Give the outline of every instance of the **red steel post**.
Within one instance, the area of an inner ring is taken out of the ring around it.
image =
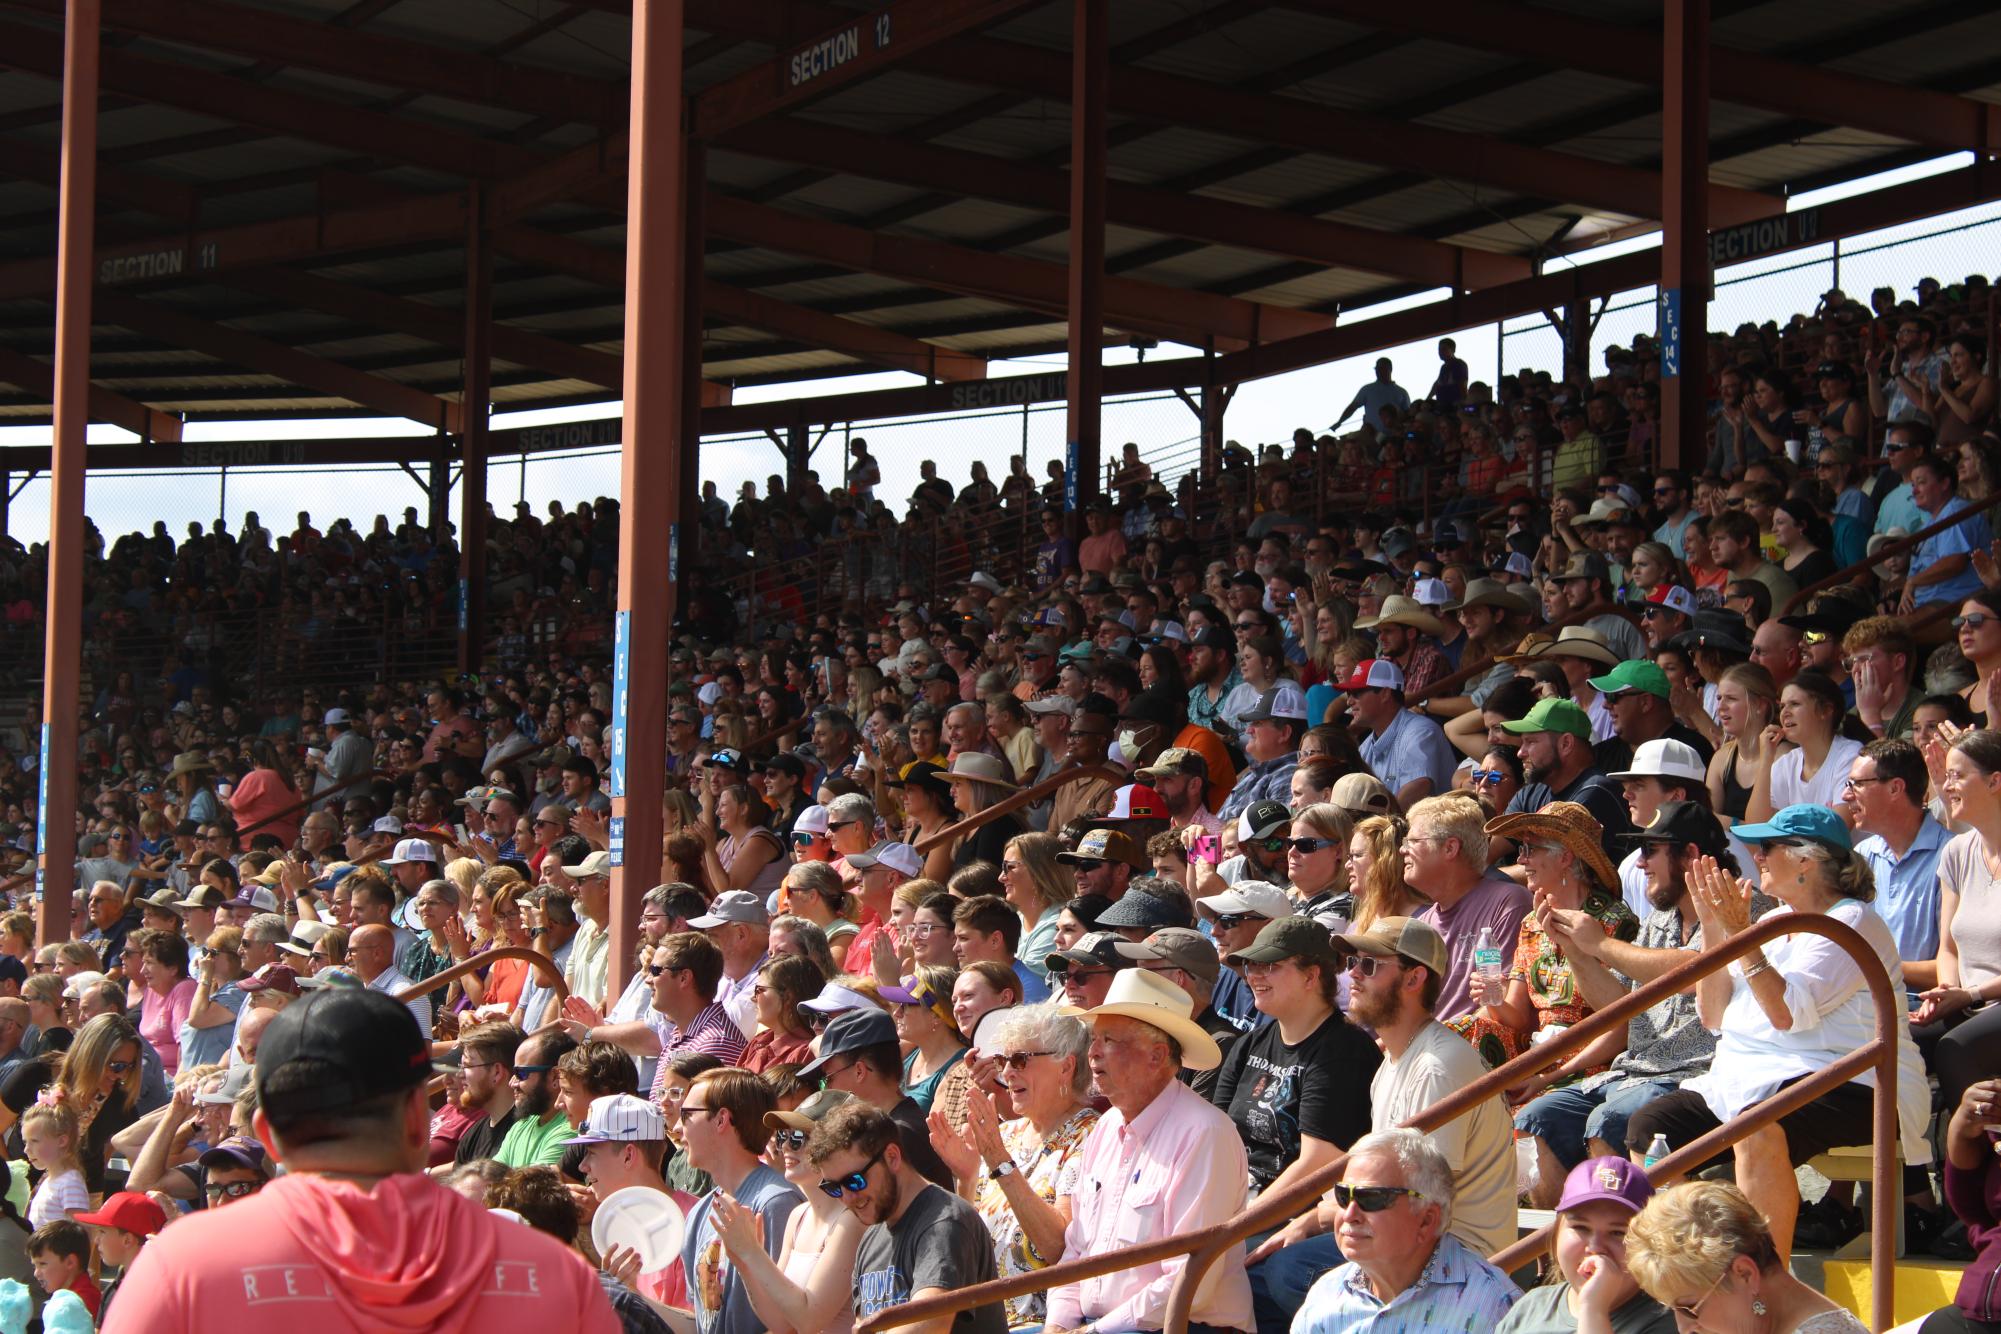
[[[1710,275],[1707,249],[1710,73],[1709,54],[1709,0],[1668,0],[1665,8],[1662,197],[1663,240],[1658,302],[1662,362],[1660,377],[1662,423],[1659,438],[1660,467],[1676,467],[1702,457],[1702,440],[1706,428],[1707,308]]]
[[[1107,0],[1074,0],[1071,110],[1070,215],[1068,266],[1068,359],[1067,466],[1071,482],[1065,508],[1074,508],[1094,499],[1099,484],[1101,429],[1106,142],[1105,137],[1108,58]]]
[[[487,513],[487,436],[490,407],[493,258],[484,221],[485,193],[475,186],[466,240],[465,319],[461,407],[461,517],[458,536],[461,554],[458,664],[462,672],[478,672],[483,658],[488,583],[486,561]]]

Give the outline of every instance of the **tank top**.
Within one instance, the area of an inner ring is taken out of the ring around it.
[[[821,1227],[813,1245],[809,1248],[797,1237],[781,1268],[785,1276],[803,1289],[807,1288],[814,1269],[824,1251],[831,1227]],[[853,1307],[851,1298],[837,1316],[815,1334],[851,1334],[853,1327]],[[802,1220],[801,1233],[809,1226],[817,1225],[818,1220],[810,1219]]]
[[[745,888],[765,898],[780,887],[790,863],[775,834],[767,828],[759,827],[749,831],[740,843],[734,836],[725,836],[717,846],[717,858],[726,871],[732,867],[737,856],[743,849],[761,838],[777,846],[777,854],[765,863],[752,883]]]
[[[1741,822],[1745,816],[1752,790],[1750,785],[1740,784],[1736,778],[1737,745],[1733,742],[1729,746],[1726,761],[1722,767],[1720,778],[1723,794],[1721,813],[1728,816],[1733,822]]]

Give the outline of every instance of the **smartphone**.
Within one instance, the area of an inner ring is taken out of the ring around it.
[[[1204,833],[1196,838],[1191,849],[1192,860],[1207,862],[1213,865],[1220,863],[1220,840],[1217,834]]]

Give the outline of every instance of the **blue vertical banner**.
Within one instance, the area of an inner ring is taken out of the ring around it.
[[[671,522],[669,528],[667,580],[671,584],[679,583],[678,562],[678,522]]]
[[[1663,378],[1682,375],[1683,332],[1682,325],[1682,293],[1680,288],[1667,288],[1659,293],[1657,339],[1660,349],[1660,373]]]
[[[608,851],[612,867],[623,867],[624,861],[625,819],[620,816],[612,816],[607,822]]]
[[[49,845],[47,818],[50,797],[49,782],[52,729],[46,721],[41,728],[39,754],[38,795],[36,825],[34,899],[39,904],[44,896],[46,871],[43,858]]]
[[[609,769],[606,790],[608,796],[616,798],[625,796],[626,783],[629,669],[631,613],[621,609],[615,615],[615,629],[612,689],[612,717],[609,735]]]
[[[1066,444],[1064,472],[1064,506],[1066,512],[1075,512],[1079,507],[1080,485],[1079,471],[1080,457],[1080,449],[1077,440],[1069,440]]]
[[[469,600],[470,594],[469,581],[462,576],[458,582],[458,629],[461,634],[465,634],[469,624]]]

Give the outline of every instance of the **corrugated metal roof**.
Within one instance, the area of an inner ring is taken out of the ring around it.
[[[1632,220],[1603,207],[1533,198],[1503,185],[1443,179],[1401,163],[1274,147],[1242,128],[1204,126],[1202,84],[1266,99],[1275,125],[1291,101],[1646,168],[1659,157],[1658,93],[1602,72],[1553,68],[1435,32],[1382,31],[1301,0],[1115,0],[1110,9],[1114,58],[1191,85],[1173,121],[1142,120],[1114,99],[1108,136],[1109,175],[1241,206],[1313,213],[1352,226],[1441,238],[1488,251],[1535,255],[1560,228],[1584,235]],[[198,28],[114,34],[116,49],[240,89],[241,122],[224,121],[172,96],[138,102],[109,86],[100,118],[105,173],[129,188],[100,190],[100,243],[158,237],[175,245],[191,220],[175,215],[177,193],[196,201],[205,227],[245,226],[463,189],[444,162],[402,160],[395,144],[347,132],[356,108],[401,121],[414,142],[434,130],[509,144],[524,163],[590,144],[601,130],[587,113],[564,122],[450,76],[473,62],[498,58],[522,78],[579,75],[616,89],[629,75],[629,19],[606,4],[393,0],[355,20],[346,0],[231,0],[279,17],[368,33],[433,49],[440,77],[406,87],[396,66],[345,67],[306,42],[267,57]],[[1063,172],[1069,149],[1069,110],[1015,77],[1021,52],[1001,44],[958,64],[918,60],[834,89],[791,113],[843,134],[865,136],[863,175],[774,159],[722,142],[707,153],[710,189],[791,216],[800,230],[800,254],[711,238],[705,263],[712,277],[806,310],[991,356],[1061,341],[1062,323],[988,297],[956,295],[951,267],[928,272],[879,254],[880,273],[855,272],[818,254],[808,236],[815,218],[963,247],[961,268],[1004,246],[1015,255],[1063,264],[1068,218],[1011,198],[979,175],[979,154]],[[1977,6],[1944,11],[1929,0],[1717,0],[1716,41],[1879,79],[2001,101],[2001,21]],[[1407,289],[1410,280],[1356,266],[1301,267],[1286,256],[1208,240],[1181,217],[1117,218],[1105,245],[1113,272],[1169,288],[1202,288],[1272,305],[1325,309]],[[459,366],[455,348],[335,313],[289,310],[243,285],[214,276],[136,283],[128,294],[432,391],[449,395]],[[1744,98],[1711,107],[1717,184],[1782,193],[1913,155],[1910,144],[1865,129],[1805,123]],[[348,411],[352,405],[309,387],[101,323],[95,368],[101,382],[172,411],[201,413]],[[494,306],[502,322],[614,354],[622,345],[618,294],[599,281],[551,273],[499,249]],[[453,312],[460,306],[464,256],[457,237],[438,233],[287,261],[323,279]],[[774,7],[691,0],[695,92],[769,63],[779,34],[791,40],[814,30]],[[704,334],[706,371],[719,378],[753,380],[869,368],[851,353],[811,346],[789,318],[775,331],[711,325]],[[54,241],[53,174],[21,161],[0,181],[0,270],[12,259],[48,263]],[[0,82],[0,146],[48,155],[57,141],[55,70],[23,68]],[[623,244],[622,181],[509,223],[615,253]],[[1072,11],[1052,1],[1027,6],[974,42],[1017,43],[1031,64],[1068,49]],[[1629,26],[1637,44],[1657,50],[1658,0],[1541,0],[1551,24],[1574,16]],[[0,289],[0,346],[46,357],[52,318],[44,293]],[[974,197],[934,188],[898,164],[903,141],[967,156]],[[599,388],[531,367],[510,364],[495,399],[520,404],[574,400]],[[293,124],[263,93],[317,100],[324,114]],[[46,408],[0,388],[0,417],[29,418]],[[13,20],[56,31],[34,2]],[[157,182],[157,217],[129,187]]]

